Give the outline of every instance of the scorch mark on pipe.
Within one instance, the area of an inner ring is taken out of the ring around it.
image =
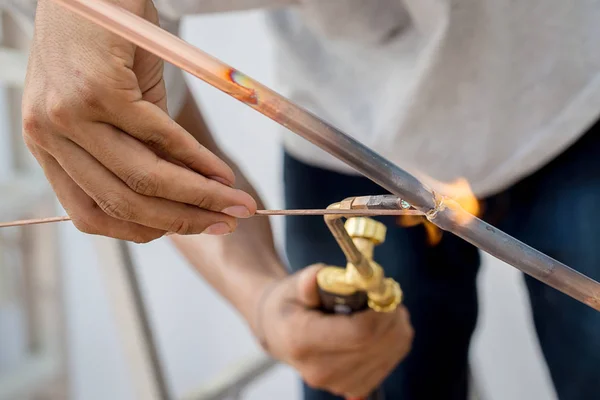
[[[258,105],[258,97],[256,91],[252,88],[248,86],[252,83],[250,79],[245,75],[239,71],[234,68],[228,68],[225,75],[226,79],[243,89],[244,94],[238,93],[228,93],[237,99],[245,103],[254,105]]]

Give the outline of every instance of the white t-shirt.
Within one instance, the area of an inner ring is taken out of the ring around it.
[[[523,1],[499,0],[154,0],[165,21],[176,21],[184,15],[261,7],[282,6],[269,10],[269,23],[277,43],[278,78],[285,87],[285,95],[438,189],[436,181],[449,182],[465,177],[478,197],[486,196],[503,189],[542,166],[579,138],[600,116],[600,0],[531,0]],[[356,173],[347,166],[296,135],[283,129],[285,147],[293,155],[310,164],[347,173]]]

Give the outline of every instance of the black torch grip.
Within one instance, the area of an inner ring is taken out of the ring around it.
[[[358,291],[353,294],[347,295],[341,295],[323,290],[324,289],[319,288],[319,292],[321,301],[321,311],[330,314],[344,314],[348,315],[356,312],[360,312],[368,309],[368,298],[366,292]],[[384,395],[381,388],[378,388],[364,400],[384,400]]]
[[[368,309],[368,298],[366,292],[358,291],[353,294],[347,295],[342,295],[326,291],[326,290],[319,288],[319,291],[321,303],[321,311],[330,314],[350,314]]]

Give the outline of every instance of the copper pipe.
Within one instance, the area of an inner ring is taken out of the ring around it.
[[[443,199],[410,174],[359,142],[261,84],[155,25],[117,6],[100,1],[68,0],[54,0],[87,19],[92,21],[186,71],[253,108],[341,160],[391,193],[405,199],[418,210],[427,215],[429,220],[441,228],[454,233],[468,242],[556,289],[600,311],[600,284],[542,253],[526,245],[457,207],[452,210],[442,207]]]
[[[115,5],[102,1],[66,0],[53,0],[81,16],[128,40],[242,102],[311,142],[349,165],[383,187],[405,199],[419,209],[429,210],[436,206],[432,191],[414,177],[359,142],[246,75],[146,20]]]

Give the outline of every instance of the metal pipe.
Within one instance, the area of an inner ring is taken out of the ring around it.
[[[483,250],[508,263],[527,274],[600,311],[600,284],[520,242],[477,218],[473,217],[468,224],[458,224],[456,218],[471,215],[458,208],[441,210],[439,199],[434,192],[414,177],[377,153],[256,81],[147,21],[114,5],[99,1],[67,0],[54,0],[87,19],[96,23],[184,70],[246,104],[341,160],[388,191],[411,203],[416,209],[429,216],[429,220],[441,228],[454,233]]]
[[[428,210],[435,206],[431,190],[414,177],[362,144],[253,79],[146,20],[115,5],[100,1],[64,0],[53,0],[67,8],[141,47],[235,98],[303,137],[354,168],[387,189],[394,188],[400,196],[419,208]]]
[[[445,230],[451,232],[477,247],[483,249],[493,256],[517,268],[527,274],[599,311],[600,311],[600,287],[599,283],[523,243],[468,213],[455,202],[450,199],[444,199],[444,203],[437,213],[430,217],[430,221]]]
[[[125,283],[128,287],[131,296],[133,311],[137,317],[139,326],[139,338],[149,359],[148,367],[154,381],[155,389],[162,400],[169,400],[173,398],[167,379],[164,366],[160,356],[156,336],[153,331],[147,304],[144,300],[143,292],[137,270],[128,243],[124,241],[117,241],[118,249],[123,266],[123,272],[126,279]]]
[[[183,396],[180,400],[226,400],[238,395],[257,380],[273,370],[279,363],[265,354],[259,354],[254,356],[244,359],[237,363],[229,366],[222,372],[207,384]]]

